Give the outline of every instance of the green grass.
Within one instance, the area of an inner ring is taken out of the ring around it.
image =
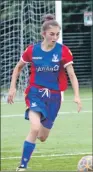
[[[85,155],[92,152],[92,102],[91,97],[92,99],[92,94],[91,89],[81,89],[81,97],[83,102],[83,108],[81,113],[77,113],[77,108],[76,104],[73,103],[73,96],[72,91],[70,88],[65,94],[65,100],[62,104],[61,109],[60,107],[60,112],[68,112],[70,113],[65,113],[59,114],[55,122],[55,124],[52,130],[51,131],[50,135],[46,142],[42,143],[38,140],[37,143],[36,149],[31,160],[29,164],[28,170],[32,169],[34,171],[36,170],[41,171],[47,170],[57,171],[55,170],[63,171],[68,170],[72,171],[77,169],[77,164],[80,158]],[[8,171],[14,171],[18,164],[19,164],[22,151],[22,148],[23,142],[29,130],[29,122],[25,120],[22,116],[20,117],[14,117],[11,115],[19,114],[24,114],[25,106],[24,102],[16,102],[12,105],[10,105],[2,103],[1,106],[1,111],[2,117],[5,115],[10,115],[12,116],[8,118],[1,118],[1,158],[2,156],[1,163],[1,170]],[[10,159],[8,158],[11,157]]]

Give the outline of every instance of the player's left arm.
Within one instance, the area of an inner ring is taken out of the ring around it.
[[[72,65],[73,64],[68,64],[70,65],[67,65],[66,69],[71,82],[73,90],[74,90],[74,102],[77,103],[78,107],[78,112],[80,112],[82,108],[81,100],[80,97],[79,88],[79,84],[77,78],[75,74],[74,69]]]
[[[74,70],[73,65],[72,67],[73,61],[73,56],[70,50],[67,46],[64,45],[63,52],[63,57],[62,55],[63,61],[62,59],[63,63],[63,64],[67,71],[68,75],[70,79],[71,84],[74,91],[74,102],[77,103],[78,107],[78,112],[80,112],[82,108],[82,105],[80,97],[79,88],[79,84],[75,73]]]

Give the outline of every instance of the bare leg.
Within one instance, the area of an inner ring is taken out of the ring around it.
[[[17,169],[17,171],[21,171],[25,170],[26,167],[27,169],[27,165],[31,157],[33,151],[34,151],[36,143],[35,145],[35,143],[39,132],[40,126],[40,117],[41,117],[40,113],[35,113],[37,112],[30,111],[29,114],[29,118],[31,126],[30,124],[30,130],[27,136],[25,142],[24,140],[23,150],[22,157],[20,165]]]
[[[37,138],[38,133],[39,133],[41,123],[40,125],[40,117],[41,117],[40,113],[35,113],[37,112],[30,111],[29,114],[29,118],[31,126],[30,124],[30,130],[26,138],[26,141],[33,143],[35,143],[35,142]]]

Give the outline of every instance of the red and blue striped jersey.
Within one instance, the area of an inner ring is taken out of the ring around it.
[[[73,58],[72,54],[70,50],[66,45],[62,44],[56,43],[55,47],[52,50],[48,51],[43,51],[41,47],[41,42],[34,45],[29,45],[23,53],[21,57],[21,60],[25,63],[31,63],[31,73],[29,81],[30,86],[31,85],[35,85],[44,87],[50,89],[54,90],[58,90],[63,91],[67,89],[67,84],[68,86],[67,79],[67,78],[64,67],[65,68],[68,65],[73,63]]]

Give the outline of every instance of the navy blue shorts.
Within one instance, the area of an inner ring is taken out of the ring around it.
[[[41,122],[43,126],[49,129],[51,129],[53,125],[54,121],[57,116],[58,112],[60,108],[61,102],[61,94],[60,92],[56,92],[56,93],[49,90],[50,89],[42,88],[38,88],[31,86],[33,87],[30,87],[27,91],[25,99],[27,108],[25,112],[25,119],[29,120],[28,114],[29,110],[36,111],[34,112],[39,112],[41,115]]]

